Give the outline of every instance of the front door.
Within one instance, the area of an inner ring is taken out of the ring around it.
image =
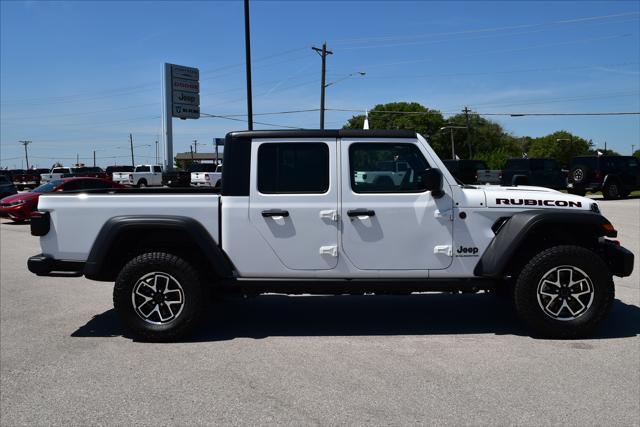
[[[430,166],[425,157],[424,149],[417,141],[397,142],[360,142],[353,140],[341,139],[342,195],[341,199],[342,247],[346,257],[360,270],[423,270],[448,268],[452,259],[452,222],[451,217],[453,204],[449,187],[445,189],[445,195],[436,199],[423,187],[422,172]],[[389,162],[406,165],[402,175],[392,172],[398,169],[388,167]]]
[[[254,140],[252,146],[252,164],[250,196],[250,221],[286,268],[293,270],[326,270],[335,268],[338,260],[338,198],[336,162],[336,140],[307,140],[303,143],[292,140],[270,140],[261,141]]]

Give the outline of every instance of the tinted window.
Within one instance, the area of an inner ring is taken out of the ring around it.
[[[136,167],[135,172],[151,172],[150,167],[148,166],[138,166],[140,167]]]
[[[88,189],[96,189],[111,188],[111,184],[108,183],[104,181],[96,180],[84,180],[83,183],[83,188]]]
[[[216,170],[216,165],[212,163],[203,163],[201,164],[195,164],[190,167],[190,171],[193,172],[215,172]]]
[[[595,157],[577,157],[571,159],[570,165],[572,168],[581,165],[586,166],[592,169],[596,169],[597,167],[597,158]]]
[[[65,174],[70,173],[70,172],[69,168],[54,168],[52,172],[53,173],[61,173]]]
[[[133,172],[134,168],[131,166],[108,166],[106,170],[107,173],[120,172]]]
[[[429,168],[429,164],[416,146],[412,144],[370,143],[354,143],[349,148],[349,153],[351,184],[353,191],[359,193],[386,193],[419,192],[425,191],[424,184],[422,180],[422,172]]]
[[[544,162],[544,170],[547,171],[554,171],[559,169],[559,167],[556,161],[552,159],[545,159]]]
[[[0,184],[5,185],[5,184],[9,184],[11,182],[6,176],[2,175],[0,175]]]
[[[71,191],[84,189],[84,181],[80,180],[73,180],[75,181],[70,181],[64,184],[63,189],[63,191]]]
[[[42,193],[50,192],[58,186],[62,184],[65,181],[59,180],[54,180],[40,186],[32,190],[33,192]]]
[[[528,169],[528,160],[526,159],[508,159],[506,165],[506,169],[515,169],[524,170]]]
[[[161,172],[161,167],[159,166],[154,166],[153,169],[153,171],[157,173]]]
[[[279,193],[325,193],[329,188],[329,150],[327,145],[323,143],[267,143],[260,146],[258,152],[258,190],[262,193],[268,194]]]

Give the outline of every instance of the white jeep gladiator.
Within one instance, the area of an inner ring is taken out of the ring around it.
[[[411,131],[350,130],[235,131],[226,136],[222,189],[112,189],[43,194],[31,223],[31,234],[39,236],[42,253],[28,259],[28,270],[38,275],[70,275],[114,283],[114,306],[126,326],[140,339],[163,341],[180,339],[191,331],[206,309],[206,292],[252,295],[271,292],[291,294],[322,294],[442,292],[493,292],[512,295],[518,314],[536,335],[569,339],[590,334],[605,317],[614,300],[613,276],[625,277],[632,273],[634,255],[614,240],[617,232],[591,199],[536,187],[469,186],[457,183],[424,138]],[[359,173],[372,170],[383,161],[404,162],[408,165],[402,179],[392,184],[355,180]]]
[[[154,165],[140,165],[135,168],[133,172],[114,172],[112,176],[113,181],[120,184],[144,188],[144,187],[157,186],[162,186],[162,167]]]

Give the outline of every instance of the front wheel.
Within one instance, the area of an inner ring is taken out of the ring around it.
[[[204,308],[203,288],[196,269],[181,258],[163,252],[154,252],[140,255],[128,262],[120,272],[116,280],[113,296],[114,306],[124,324],[137,337],[146,341],[172,341],[185,337],[196,325],[202,316]]]
[[[579,338],[591,334],[609,312],[614,298],[614,289],[611,275],[607,266],[600,257],[590,250],[577,246],[564,245],[550,248],[539,253],[526,265],[518,277],[515,287],[515,301],[516,309],[520,317],[536,334],[551,338]]]
[[[604,199],[610,200],[617,199],[621,197],[621,190],[619,186],[616,182],[611,182],[606,184],[602,190],[602,192]]]

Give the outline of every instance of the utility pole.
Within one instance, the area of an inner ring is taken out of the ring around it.
[[[158,153],[158,140],[156,140],[155,143],[155,164],[157,165],[159,164]]]
[[[467,130],[467,143],[469,151],[469,159],[472,159],[471,138],[471,134],[470,119],[469,114],[471,111],[466,105],[463,110],[462,110],[465,115]]]
[[[635,148],[635,144],[631,144],[631,155],[633,155],[635,151],[634,148]]]
[[[194,160],[194,156],[193,145],[190,145],[190,150],[192,163]]]
[[[20,140],[19,143],[21,143],[24,147],[25,153],[25,157],[27,169],[29,169],[28,151],[27,146],[33,141],[29,140]]]
[[[134,149],[133,144],[132,135],[130,132],[130,145],[131,155],[132,167],[135,168],[134,153]]]
[[[324,42],[321,49],[316,47],[312,47],[313,50],[320,55],[322,59],[321,78],[321,87],[320,110],[320,129],[324,129],[325,98],[325,94],[326,84],[325,85],[326,77],[326,56],[334,53],[328,50],[327,51],[326,42]]]
[[[79,153],[77,153],[76,158],[76,166],[79,167]]]
[[[96,167],[96,150],[93,150],[93,166]]]
[[[604,149],[604,154],[606,157],[607,153],[607,143],[605,140]]]
[[[194,147],[194,151],[197,155],[197,146],[198,144],[196,139],[194,139],[193,141],[194,145],[193,143]]]
[[[253,130],[253,121],[252,98],[252,90],[251,67],[250,30],[249,1],[250,0],[244,0],[245,35],[246,70],[247,94],[247,110],[248,130]]]

